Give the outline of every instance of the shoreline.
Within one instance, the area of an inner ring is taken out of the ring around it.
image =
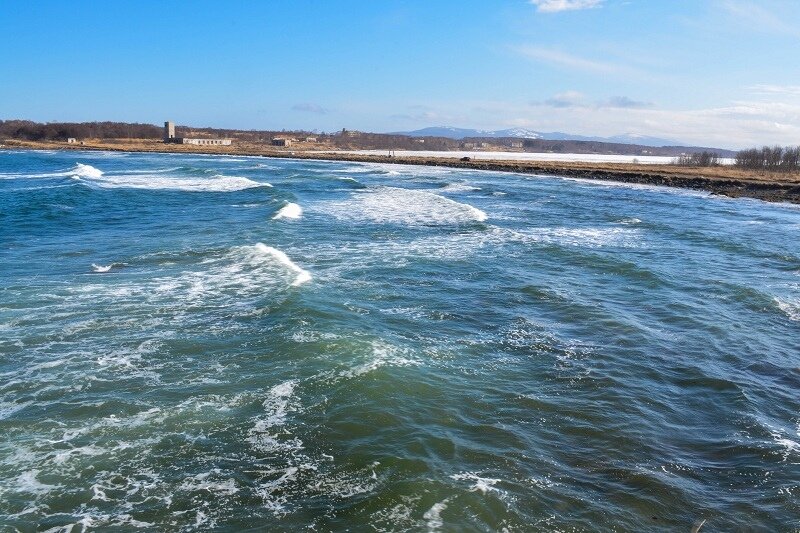
[[[734,198],[744,197],[773,202],[800,204],[800,175],[790,174],[747,172],[736,168],[722,167],[698,168],[651,164],[568,162],[471,159],[467,162],[454,158],[410,156],[387,156],[330,151],[264,150],[257,147],[236,146],[213,148],[182,145],[166,145],[157,141],[139,141],[124,143],[116,143],[87,141],[82,145],[68,145],[64,143],[6,140],[3,145],[5,149],[98,151],[208,155],[246,156],[306,160],[335,161],[415,165],[525,174],[537,174],[597,181],[629,183],[697,190]]]

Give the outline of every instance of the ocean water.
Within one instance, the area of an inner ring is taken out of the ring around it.
[[[264,531],[686,531],[705,520],[702,531],[798,531],[800,521],[800,208],[661,188],[439,168],[234,157],[105,153],[2,151],[0,166],[0,531]]]

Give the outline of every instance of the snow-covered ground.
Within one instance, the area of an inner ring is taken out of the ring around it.
[[[393,152],[395,156],[420,157],[453,158],[469,157],[474,160],[505,160],[538,161],[592,162],[603,163],[627,163],[656,164],[669,164],[676,158],[663,156],[621,155],[591,154],[536,153],[518,152],[455,151],[419,151],[397,150]],[[378,155],[388,155],[388,150],[352,150],[344,153]],[[734,159],[721,159],[721,164],[734,164]]]

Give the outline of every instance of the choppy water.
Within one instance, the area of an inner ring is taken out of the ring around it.
[[[653,188],[436,168],[196,156],[87,153],[1,152],[0,161],[0,521],[0,530],[265,530],[488,531],[684,531],[705,518],[704,531],[787,531],[800,529],[800,215],[797,207]]]

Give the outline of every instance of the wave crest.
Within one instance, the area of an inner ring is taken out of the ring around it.
[[[485,212],[471,205],[458,202],[428,191],[389,187],[380,187],[362,192],[354,192],[348,200],[329,202],[323,206],[324,211],[340,220],[354,221],[366,221],[382,223],[395,223],[411,225],[432,225],[461,224],[486,221],[488,216]]]
[[[274,220],[287,218],[288,219],[297,219],[301,218],[302,214],[302,207],[295,203],[287,202],[272,218]]]

